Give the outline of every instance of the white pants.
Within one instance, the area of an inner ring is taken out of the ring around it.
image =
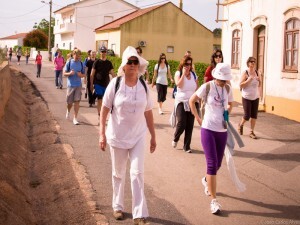
[[[113,196],[113,201],[112,205],[114,211],[120,210],[124,211],[124,191],[126,171],[127,161],[129,157],[130,163],[130,177],[131,181],[132,201],[132,211],[133,219],[137,218],[148,217],[149,215],[145,197],[144,192],[144,166],[145,144],[145,138],[141,138],[132,149],[123,149],[111,147],[110,148],[112,164],[112,174]]]

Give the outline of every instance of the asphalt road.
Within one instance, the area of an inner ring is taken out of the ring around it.
[[[153,224],[175,225],[192,224],[196,225],[209,224],[223,225],[248,224],[300,224],[300,184],[299,180],[300,172],[300,124],[290,120],[265,113],[259,113],[256,132],[259,140],[252,140],[247,136],[249,123],[244,129],[246,134],[242,137],[246,145],[243,149],[236,148],[235,163],[240,180],[246,184],[247,190],[243,194],[237,191],[231,180],[224,160],[223,165],[218,174],[218,182],[217,195],[222,207],[222,213],[218,216],[212,215],[209,208],[210,198],[204,195],[201,179],[206,171],[205,159],[200,141],[200,127],[195,123],[192,144],[193,153],[189,154],[182,151],[182,137],[178,144],[178,149],[173,149],[171,143],[174,130],[170,127],[168,122],[173,104],[170,92],[164,106],[165,114],[160,116],[155,103],[153,108],[158,147],[154,154],[146,153],[145,173],[145,184],[146,196],[150,214],[149,221]],[[98,140],[97,111],[95,107],[89,109],[87,100],[83,98],[78,119],[82,123],[78,126],[73,125],[71,120],[66,120],[65,116],[66,110],[65,98],[66,92],[66,78],[62,90],[55,88],[54,77],[54,66],[48,62],[44,62],[42,67],[41,78],[36,78],[36,68],[32,60],[27,66],[23,60],[19,67],[14,60],[10,66],[18,68],[32,81],[46,102],[50,111],[60,126],[59,135],[62,143],[68,143],[73,147],[76,159],[85,167],[95,191],[96,202],[110,224],[132,224],[131,215],[131,195],[128,172],[127,177],[125,200],[126,210],[126,220],[119,222],[115,221],[112,216],[112,208],[111,165],[109,151],[101,152],[98,147]],[[231,121],[236,126],[241,117],[242,110],[239,105],[232,110]],[[156,88],[150,92],[156,102]]]

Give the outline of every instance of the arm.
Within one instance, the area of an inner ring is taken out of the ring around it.
[[[110,109],[103,105],[102,104],[100,116],[100,120],[99,137],[99,146],[102,151],[105,151],[106,145],[107,144],[106,140],[105,129],[106,119],[108,114],[110,110]]]
[[[233,106],[233,102],[228,102],[228,109],[229,115],[231,113]]]
[[[167,74],[172,83],[174,83],[174,81],[171,74],[170,67],[168,67],[168,71]]]
[[[92,93],[94,88],[93,87],[93,83],[96,70],[93,68],[92,69],[90,76],[90,87],[89,87],[91,91]]]
[[[195,94],[197,93],[194,93],[189,100],[189,105],[192,113],[195,117],[195,118],[200,126],[202,125],[202,120],[198,114],[195,104],[195,103],[199,101],[199,97]]]
[[[153,89],[154,83],[156,80],[157,75],[157,71],[155,70],[154,69],[154,74],[152,80],[152,84],[151,86]]]
[[[147,126],[151,136],[150,145],[150,152],[153,153],[155,151],[156,147],[156,139],[154,125],[153,115],[152,110],[149,110],[144,113],[146,120]]]
[[[243,89],[245,87],[251,82],[252,79],[249,75],[248,78],[246,72],[244,72],[241,78],[240,84],[240,88]]]
[[[116,74],[115,74],[113,69],[112,68],[109,72],[110,75],[111,73],[112,77],[116,77]]]

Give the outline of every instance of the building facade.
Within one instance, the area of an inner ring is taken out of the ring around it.
[[[27,33],[19,33],[17,34],[1,38],[0,39],[0,48],[5,48],[5,47],[9,48],[11,47],[13,48],[15,46],[23,46],[23,39],[26,37]]]
[[[95,35],[94,30],[98,27],[110,22],[127,14],[136,10],[136,7],[122,0],[113,0],[109,1],[103,0],[83,0],[66,6],[54,12],[55,16],[54,36],[55,34],[54,46],[63,49],[68,49],[70,50],[76,47],[84,51],[92,50],[96,50],[95,39]]]
[[[220,46],[221,42],[221,38],[215,38],[213,32],[191,17],[176,6],[170,2],[165,4],[137,10],[136,11],[100,27],[95,30],[96,34],[96,42],[101,43],[106,43],[108,47],[114,50],[117,55],[121,54],[127,46],[141,46],[143,50],[143,56],[147,59],[152,59],[157,60],[162,52],[166,54],[168,59],[181,60],[184,54],[188,50],[192,51],[192,56],[195,62],[204,62],[209,63],[211,55],[215,46]]]
[[[300,40],[299,36],[300,24],[300,0],[227,0],[222,3],[223,8],[222,47],[225,62],[231,64],[233,76],[232,85],[234,89],[234,94],[235,100],[241,102],[241,95],[239,89],[239,83],[241,75],[247,67],[246,62],[249,56],[254,56],[257,60],[257,69],[261,72],[263,80],[261,91],[260,108],[267,112],[295,120],[300,122],[300,74],[299,70],[300,66],[299,53]]]

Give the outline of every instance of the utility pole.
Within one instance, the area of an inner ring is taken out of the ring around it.
[[[49,21],[48,40],[48,58],[50,62],[52,57],[51,50],[51,27],[52,11],[52,0],[50,0],[49,3],[48,2],[50,9]],[[44,0],[40,2],[47,4]]]

